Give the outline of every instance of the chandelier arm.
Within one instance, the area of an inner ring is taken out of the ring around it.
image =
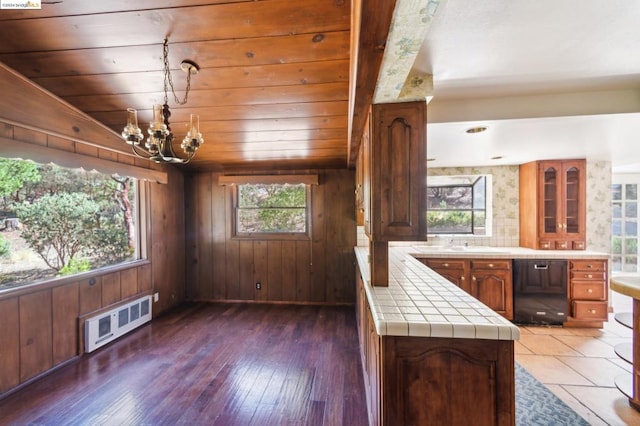
[[[146,151],[142,150],[142,152],[145,154],[140,154],[136,148],[137,146],[136,144],[132,144],[131,146],[132,148],[132,152],[138,157],[144,159],[148,159],[150,158],[150,154]]]

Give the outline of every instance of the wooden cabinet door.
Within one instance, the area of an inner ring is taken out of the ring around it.
[[[471,295],[489,307],[509,320],[513,319],[513,299],[512,278],[511,269],[471,269]]]
[[[561,162],[557,161],[545,161],[539,163],[539,192],[541,196],[538,207],[539,211],[539,234],[541,239],[552,239],[557,238],[562,229],[563,222],[562,215],[562,207],[563,203],[561,199],[562,195],[562,169]]]
[[[363,193],[364,167],[364,162],[363,147],[364,143],[361,143],[359,148],[358,155],[356,162],[355,185],[355,196],[356,218],[356,223],[359,227],[364,225],[364,197]]]
[[[372,175],[371,190],[371,230],[376,241],[413,240],[426,240],[426,102],[408,102],[408,103],[376,104],[372,106],[370,139],[371,145],[371,171]]]
[[[371,163],[371,151],[370,128],[370,114],[366,121],[361,143],[362,167],[362,203],[364,228],[366,235],[371,236],[372,231],[371,226],[371,180],[372,176]]]
[[[461,425],[490,426],[515,424],[513,358],[513,342],[481,339],[441,338],[426,338],[386,336],[383,342],[383,425]]]
[[[378,335],[370,312],[368,312],[368,325],[369,332],[367,356],[368,389],[370,397],[369,401],[369,406],[370,424],[375,425],[379,425],[380,413],[380,402],[381,398],[380,379],[380,336]]]
[[[562,163],[562,192],[561,196],[562,202],[562,211],[563,225],[561,235],[569,241],[567,249],[576,249],[575,244],[576,241],[584,241],[585,237],[586,211],[586,169],[584,160],[569,160]]]

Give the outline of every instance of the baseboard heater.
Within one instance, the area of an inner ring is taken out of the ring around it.
[[[151,320],[151,313],[152,301],[151,296],[145,296],[88,319],[85,322],[85,352],[91,352]]]

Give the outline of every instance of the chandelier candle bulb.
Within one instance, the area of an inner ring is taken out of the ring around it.
[[[144,138],[141,130],[138,125],[137,110],[133,108],[127,108],[127,125],[123,131],[122,136],[125,140],[127,144],[131,145],[135,144],[139,145]]]
[[[167,125],[162,121],[164,121],[162,112],[162,105],[156,103],[153,107],[153,117],[150,123],[149,132],[150,135],[154,134],[153,135],[159,138],[168,133],[167,129]]]
[[[194,114],[190,114],[190,126],[189,130],[187,134],[183,140],[181,146],[184,151],[188,153],[195,152],[203,142],[202,134],[199,131],[199,115]]]

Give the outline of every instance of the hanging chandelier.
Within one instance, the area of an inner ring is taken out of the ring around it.
[[[171,114],[168,103],[168,92],[170,88],[176,104],[183,105],[187,103],[190,88],[191,76],[198,73],[199,67],[195,62],[188,60],[182,60],[181,69],[187,73],[187,82],[185,95],[182,101],[178,99],[174,89],[169,66],[168,55],[168,39],[165,39],[163,53],[164,75],[164,104],[153,105],[153,116],[148,129],[148,136],[145,143],[142,130],[138,126],[137,110],[133,108],[127,108],[127,124],[122,132],[122,136],[126,143],[131,145],[133,153],[139,157],[152,160],[157,163],[163,163],[186,164],[191,160],[204,140],[199,130],[199,115],[190,114],[189,131],[182,141],[181,147],[186,157],[180,157],[175,154],[172,146],[173,136],[169,122]]]

